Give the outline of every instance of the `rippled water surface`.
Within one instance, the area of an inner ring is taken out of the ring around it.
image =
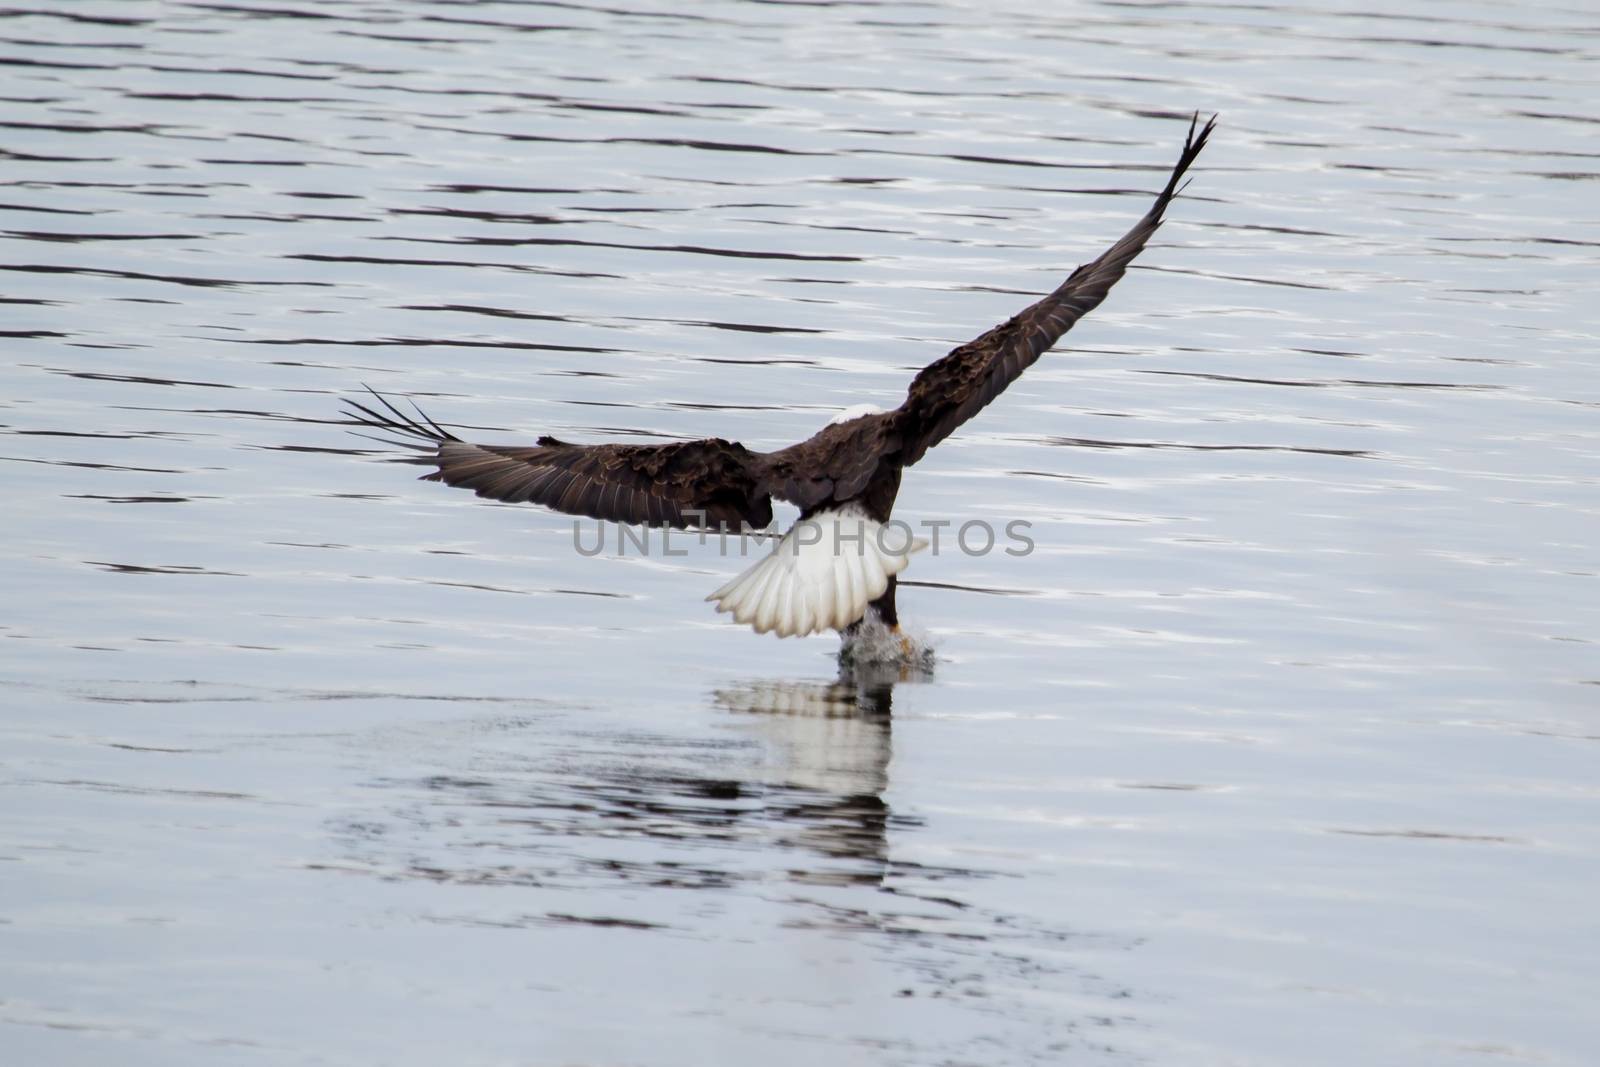
[[[23,4],[0,12],[0,467],[6,505],[0,553],[0,1043],[6,1064],[818,1064],[1592,1064],[1600,1041],[1597,496],[1600,18],[1590,5],[1054,4],[115,3]],[[735,438],[769,449],[804,437],[848,403],[896,404],[915,369],[1016,310],[1125,230],[1160,185],[1195,109],[1223,119],[1166,228],[1110,299],[1001,399],[908,474],[897,514],[909,521],[1027,520],[1035,552],[919,555],[899,606],[940,653],[931,674],[839,676],[832,637],[781,642],[729,625],[700,599],[743,564],[688,541],[679,556],[574,552],[570,520],[429,485],[344,429],[338,400],[370,382],[479,440]]]

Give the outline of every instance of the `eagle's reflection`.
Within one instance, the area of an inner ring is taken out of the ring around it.
[[[886,961],[900,994],[987,1006],[1002,999],[990,994],[1077,973],[1060,945],[1081,932],[996,907],[976,886],[1004,874],[999,870],[924,862],[930,854],[960,854],[958,835],[921,844],[922,821],[891,809],[893,700],[925,674],[856,666],[829,680],[731,680],[705,691],[704,703],[675,720],[662,707],[617,711],[604,723],[582,714],[486,716],[450,723],[449,745],[435,732],[396,738],[429,773],[369,780],[368,802],[333,825],[339,860],[318,868],[398,882],[429,882],[440,890],[395,896],[424,922],[513,929],[559,926],[650,931],[646,955],[630,953],[610,936],[573,944],[603,960],[611,952],[620,974],[640,972],[640,962],[697,975],[721,973],[737,988],[717,989],[718,1002],[743,1003],[748,976],[777,966],[778,984],[761,988],[763,1003],[833,1003],[841,959]],[[707,954],[727,956],[728,968],[705,968]],[[834,941],[866,939],[865,956]]]
[[[742,718],[739,727],[760,738],[768,754],[761,773],[770,788],[781,790],[782,800],[767,809],[783,845],[845,862],[841,865],[792,872],[799,881],[831,883],[880,882],[888,862],[887,834],[892,817],[884,798],[891,756],[892,696],[897,682],[922,680],[926,673],[902,666],[865,664],[842,667],[834,682],[755,680],[715,691],[714,701]]]
[[[505,734],[483,727],[485,744],[458,749],[460,770],[413,779],[381,779],[371,784],[392,793],[393,814],[350,822],[341,834],[349,861],[384,877],[464,884],[505,884],[567,889],[616,885],[701,889],[767,881],[775,874],[810,885],[879,885],[892,869],[886,835],[921,823],[891,814],[883,798],[890,777],[892,696],[897,685],[927,677],[911,668],[843,668],[834,680],[732,681],[708,695],[722,716],[689,732],[560,729],[523,745],[505,745]],[[520,719],[507,730],[542,733],[540,719]]]

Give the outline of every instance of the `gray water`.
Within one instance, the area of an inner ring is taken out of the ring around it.
[[[0,12],[0,467],[5,501],[0,556],[0,1056],[6,1064],[1008,1065],[1593,1064],[1600,1046],[1597,507],[1600,17],[1591,5],[1061,4],[26,3]],[[1019,308],[1123,232],[1160,185],[1194,110],[1223,116],[1191,188],[1135,270],[1044,362],[908,474],[897,513],[908,521],[1029,521],[1035,552],[917,556],[899,606],[940,657],[931,675],[839,677],[832,637],[782,642],[725,623],[701,598],[745,564],[688,541],[681,556],[574,552],[571,520],[426,484],[342,427],[339,400],[370,382],[478,440],[736,438],[769,449],[804,437],[849,403],[896,404],[914,370]]]

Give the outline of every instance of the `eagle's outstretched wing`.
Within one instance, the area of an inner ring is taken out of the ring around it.
[[[351,414],[359,425],[391,435],[376,440],[417,450],[417,461],[438,466],[423,478],[473,490],[481,497],[512,503],[532,502],[569,514],[649,526],[765,529],[772,520],[771,498],[763,484],[761,457],[739,444],[716,438],[652,445],[611,444],[577,445],[542,436],[534,446],[481,445],[464,442],[418,410],[414,416],[405,413],[374,391],[377,407],[346,399]]]
[[[672,527],[765,528],[771,523],[773,495],[797,504],[805,511],[857,496],[888,466],[911,465],[999,394],[1083,316],[1099,304],[1158,228],[1185,172],[1206,144],[1216,119],[1199,128],[1195,116],[1178,163],[1153,206],[1128,233],[1095,260],[1076,269],[1055,291],[1004,323],[926,367],[911,383],[906,401],[895,410],[830,425],[806,441],[769,454],[718,438],[650,445],[574,445],[544,436],[532,447],[465,443],[420,412],[407,415],[374,391],[377,407],[346,400],[357,424],[392,436],[379,440],[417,450],[417,460],[439,468],[423,478],[474,490],[479,496],[506,502],[533,502],[564,512],[624,523]]]
[[[1215,123],[1215,116],[1196,132],[1197,115],[1191,122],[1184,149],[1167,183],[1148,212],[1121,239],[1094,260],[1077,268],[1056,290],[1007,321],[955,349],[921,371],[911,383],[906,401],[891,414],[902,443],[901,463],[911,465],[991,401],[1087,313],[1098,305],[1162,223],[1163,213],[1179,189],[1181,178],[1205,145]]]

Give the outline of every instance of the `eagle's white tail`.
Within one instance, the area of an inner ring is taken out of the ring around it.
[[[819,512],[794,524],[771,553],[705,599],[716,602],[717,611],[732,613],[735,621],[753,626],[757,632],[775,632],[779,637],[802,636],[831,628],[841,630],[862,617],[869,602],[885,593],[889,578],[907,567],[910,555],[927,547],[927,540],[913,538],[905,525],[883,526],[854,504],[847,504],[837,509]]]

